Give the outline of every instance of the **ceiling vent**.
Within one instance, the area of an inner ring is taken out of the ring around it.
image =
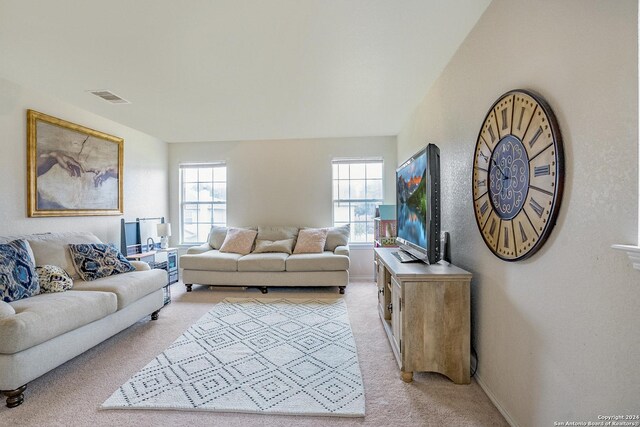
[[[107,90],[91,90],[89,92],[113,104],[131,104],[131,102],[124,99]]]

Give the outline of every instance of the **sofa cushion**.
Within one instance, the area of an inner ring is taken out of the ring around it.
[[[73,232],[67,233],[55,233],[29,236],[28,241],[33,251],[36,265],[55,265],[61,267],[74,279],[80,278],[75,269],[68,246],[69,243],[102,243],[99,239],[91,233]]]
[[[341,246],[346,246],[348,243],[350,235],[350,224],[346,224],[341,226],[328,228],[328,231],[326,240],[324,250],[331,251],[335,251],[336,247]]]
[[[286,260],[286,271],[341,271],[349,269],[349,257],[341,255],[336,255],[332,252],[326,251],[321,253],[303,254],[294,254],[289,256]]]
[[[77,272],[83,280],[88,281],[119,274],[135,271],[135,269],[113,244],[93,243],[91,244],[69,244],[69,249],[71,253],[73,262]]]
[[[212,226],[208,238],[208,242],[210,247],[214,249],[219,250],[225,240],[228,228],[226,227]]]
[[[117,307],[116,295],[104,292],[83,292],[71,290],[63,293],[55,293],[41,294],[11,303],[16,313],[12,316],[0,319],[0,354],[13,354],[21,351],[100,319],[116,311]]]
[[[320,228],[316,229],[312,228],[308,228],[300,230],[294,252],[294,254],[311,253],[323,253],[328,231],[326,228]]]
[[[275,241],[267,240],[256,240],[256,244],[253,253],[265,253],[278,252],[282,253],[291,254],[293,249],[294,239],[286,239],[284,240],[279,240]]]
[[[160,269],[153,269],[145,271],[136,271],[125,274],[114,275],[91,281],[78,280],[74,282],[74,290],[83,292],[90,291],[110,292],[116,295],[117,299],[117,309],[120,310],[139,299],[160,289],[168,284],[167,271]]]
[[[254,253],[241,257],[238,261],[238,271],[285,271],[285,262],[288,256],[286,253]]]
[[[221,251],[219,252],[234,253],[245,255],[250,253],[254,243],[257,233],[255,230],[235,228],[228,228],[227,234],[223,243],[219,250]]]
[[[39,283],[37,274],[36,274],[34,261],[31,254],[28,249],[29,246],[26,240],[20,239],[8,243],[0,244],[0,299],[6,302],[10,302],[35,295],[39,293]]]
[[[180,257],[180,267],[184,269],[210,271],[237,271],[237,260],[243,256],[235,253],[223,253],[217,250],[211,250],[201,254],[188,254]]]
[[[258,232],[257,239],[262,240],[276,241],[283,240],[292,239],[296,239],[299,231],[298,227],[280,226],[258,226]]]
[[[40,286],[40,293],[63,292],[69,290],[73,287],[73,281],[66,271],[59,266],[45,265],[43,266],[37,266],[36,269]]]

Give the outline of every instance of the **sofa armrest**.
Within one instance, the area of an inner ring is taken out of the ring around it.
[[[15,314],[15,310],[14,309],[11,305],[4,301],[0,300],[0,319],[7,317],[13,316]]]
[[[212,250],[212,248],[208,243],[204,243],[204,244],[197,246],[193,246],[188,248],[186,253],[189,254],[199,254]]]
[[[130,261],[131,265],[137,270],[135,271],[144,271],[151,270],[151,268],[149,264],[143,261]]]
[[[337,255],[343,255],[348,256],[350,255],[350,251],[348,245],[345,245],[341,246],[337,246],[334,251],[334,254]]]

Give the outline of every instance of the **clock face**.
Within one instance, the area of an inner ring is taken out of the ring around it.
[[[490,109],[480,130],[474,153],[473,184],[474,211],[478,226],[486,244],[495,255],[505,260],[513,261],[529,257],[543,245],[555,222],[562,194],[564,172],[562,142],[558,126],[552,111],[543,99],[529,91],[515,90],[502,95]]]

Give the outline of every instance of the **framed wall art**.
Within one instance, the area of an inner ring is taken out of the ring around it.
[[[35,111],[27,110],[27,173],[28,191],[27,208],[29,217],[108,215],[123,215],[123,139]]]

